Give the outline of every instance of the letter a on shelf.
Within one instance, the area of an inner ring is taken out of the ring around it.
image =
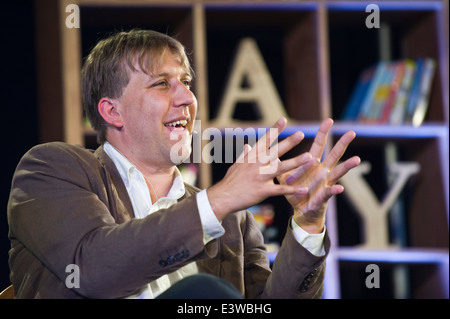
[[[267,125],[271,125],[282,116],[287,117],[284,107],[261,54],[254,39],[250,38],[244,38],[240,42],[230,77],[228,81],[224,96],[222,99],[217,118],[213,122],[214,125],[223,126],[237,124],[233,117],[235,107],[238,102],[250,102],[254,103],[258,106],[262,116],[261,124]],[[245,78],[248,83],[248,87],[243,88],[241,84]]]

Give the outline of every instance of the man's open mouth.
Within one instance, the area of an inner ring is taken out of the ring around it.
[[[184,129],[188,123],[188,120],[182,119],[184,120],[178,120],[164,124],[165,126],[169,128],[173,128]]]

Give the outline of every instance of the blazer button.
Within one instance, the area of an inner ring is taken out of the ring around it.
[[[190,253],[189,250],[185,249],[182,251],[182,258],[188,258]]]
[[[317,271],[317,269],[315,269],[310,273],[308,274],[306,278],[308,279],[312,279],[315,275]]]
[[[176,262],[180,262],[181,261],[183,257],[182,253],[176,253],[174,257]]]
[[[308,290],[310,282],[309,279],[305,279],[302,283],[300,287],[300,291],[302,292],[306,292]]]
[[[174,264],[175,260],[176,259],[172,256],[169,256],[167,259],[167,265],[171,265]]]
[[[167,261],[163,259],[162,258],[159,262],[160,266],[162,267],[166,267],[167,265]]]

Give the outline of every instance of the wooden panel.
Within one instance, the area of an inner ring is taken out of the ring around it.
[[[443,99],[441,83],[441,78],[439,72],[440,68],[438,37],[438,32],[436,32],[437,25],[437,12],[424,12],[422,15],[418,16],[414,23],[408,24],[409,28],[405,32],[403,39],[403,53],[405,57],[414,59],[416,58],[431,57],[438,63],[430,94],[429,106],[425,120],[430,121],[444,121],[443,106]]]
[[[286,36],[285,45],[285,61],[286,105],[287,111],[290,117],[300,121],[318,121],[322,118],[321,111],[320,87],[318,69],[319,71],[319,57],[317,53],[318,39],[316,24],[316,12],[309,13],[295,25],[291,29]]]
[[[67,6],[73,2],[70,0],[65,0],[61,2],[62,6],[59,10],[59,23],[61,31],[61,35],[62,69],[62,88],[63,98],[62,103],[63,111],[64,141],[70,144],[77,144],[82,145],[84,142],[82,120],[81,84],[79,80],[78,81],[81,68],[81,53],[80,32],[79,28],[68,28],[66,25],[66,16],[70,14],[65,12]]]
[[[449,248],[448,225],[446,214],[445,195],[443,191],[443,173],[440,165],[436,165],[440,160],[439,144],[437,139],[431,140],[417,141],[410,146],[411,154],[411,158],[421,164],[421,172],[413,178],[414,184],[414,194],[412,195],[411,210],[409,217],[410,225],[411,245],[419,247],[436,247]]]

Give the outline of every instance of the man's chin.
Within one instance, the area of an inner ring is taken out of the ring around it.
[[[192,151],[192,149],[191,144],[177,143],[176,144],[172,146],[170,153],[170,158],[173,164],[175,165],[179,165],[183,163],[184,162],[189,161]]]

